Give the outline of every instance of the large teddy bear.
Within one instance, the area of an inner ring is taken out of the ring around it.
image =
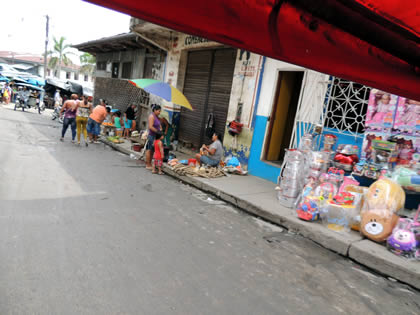
[[[390,234],[397,223],[399,218],[396,213],[404,206],[405,200],[405,193],[399,184],[387,178],[381,178],[372,184],[369,188],[366,195],[363,209],[361,213],[361,219],[360,230],[363,235],[372,240],[378,242],[384,242]]]

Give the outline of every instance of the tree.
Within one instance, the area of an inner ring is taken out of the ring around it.
[[[70,44],[65,44],[65,37],[61,37],[58,41],[54,36],[53,38],[54,43],[53,50],[48,52],[49,55],[52,56],[49,61],[48,67],[54,69],[54,70],[58,68],[58,72],[60,77],[62,63],[66,66],[72,64],[71,60],[67,56],[73,54],[68,50],[72,47],[71,46]]]
[[[94,73],[96,64],[96,57],[88,53],[83,53],[80,57],[81,66],[80,70],[84,73],[93,75],[92,74]]]

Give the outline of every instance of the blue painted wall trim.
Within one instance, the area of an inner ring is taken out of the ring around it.
[[[248,170],[251,175],[257,176],[276,183],[280,171],[280,167],[277,167],[260,160],[261,155],[264,142],[266,128],[268,121],[267,122],[268,117],[264,116],[260,116],[256,115],[255,124],[251,147],[251,151],[248,163]]]
[[[267,127],[268,121],[267,122],[268,117],[264,116],[258,116],[257,114],[255,121],[255,125],[251,147],[251,151],[248,163],[248,170],[250,174],[269,180],[276,183],[280,170],[280,166],[276,166],[260,160],[264,144],[265,132]],[[357,145],[361,151],[363,140],[363,134],[351,135],[353,134],[343,132],[339,133],[336,129],[328,128],[324,128],[323,134],[331,133],[334,134],[338,137],[337,144],[348,144]],[[321,142],[321,149],[323,145],[323,139]]]
[[[261,88],[264,74],[265,65],[266,61],[266,57],[264,55],[263,59],[261,71],[259,78],[258,87],[257,89],[256,100],[253,115],[251,123],[251,128],[252,130],[255,126],[256,115],[257,113],[260,97]]]

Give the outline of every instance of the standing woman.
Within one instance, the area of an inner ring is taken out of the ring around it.
[[[82,96],[81,101],[77,110],[76,118],[77,136],[77,144],[80,145],[81,132],[84,136],[85,145],[88,146],[87,126],[88,118],[92,111],[92,104],[88,102],[88,100],[86,96]]]
[[[148,136],[146,148],[146,169],[152,169],[151,160],[152,160],[152,156],[153,144],[155,139],[156,133],[161,132],[161,123],[159,117],[159,116],[161,112],[161,106],[156,104],[152,104],[152,112],[149,116],[148,121]]]

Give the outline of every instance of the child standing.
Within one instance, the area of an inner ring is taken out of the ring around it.
[[[123,119],[124,123],[124,132],[123,136],[124,138],[128,138],[130,136],[130,132],[132,125],[132,121],[127,118],[125,114]]]
[[[116,128],[116,135],[121,137],[122,135],[122,129],[123,131],[121,124],[121,111],[120,113],[119,111],[114,114],[114,125]]]
[[[161,168],[163,164],[163,158],[164,154],[163,147],[162,138],[163,140],[163,134],[158,132],[155,136],[154,145],[153,143],[154,150],[153,159],[153,164],[152,173],[156,174],[156,166],[158,169],[158,174],[161,175],[163,174]]]

